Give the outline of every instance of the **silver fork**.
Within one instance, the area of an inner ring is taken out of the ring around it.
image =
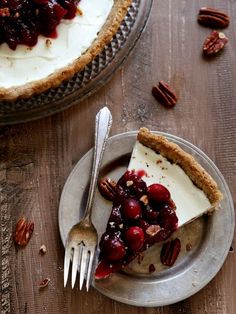
[[[98,237],[97,232],[91,220],[91,215],[95,189],[97,184],[98,176],[102,158],[105,148],[112,121],[112,117],[109,108],[105,107],[100,110],[96,116],[95,137],[95,142],[92,172],[88,198],[86,207],[83,219],[77,224],[73,226],[68,235],[65,252],[64,267],[64,285],[65,287],[68,279],[70,261],[72,258],[72,271],[71,282],[73,290],[76,279],[78,269],[80,273],[80,290],[82,289],[83,283],[86,276],[86,288],[88,292],[90,284],[91,273],[93,268],[93,263],[97,246]]]

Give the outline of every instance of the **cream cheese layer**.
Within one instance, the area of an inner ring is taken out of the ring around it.
[[[114,3],[114,0],[82,0],[78,6],[84,12],[82,16],[77,15],[73,20],[62,20],[61,24],[57,27],[57,31],[58,35],[56,39],[48,39],[42,36],[39,36],[37,45],[32,48],[23,45],[19,45],[15,51],[12,50],[5,44],[0,45],[0,88],[6,88],[23,85],[27,83],[45,78],[59,69],[67,66],[78,58],[91,46],[92,42],[96,39],[99,32],[107,19],[108,16]]]
[[[137,171],[144,170],[145,175],[142,178],[148,186],[154,183],[159,183],[165,186],[170,192],[172,198],[176,205],[176,213],[179,220],[178,225],[179,227],[189,222],[205,213],[211,206],[210,202],[203,191],[195,186],[191,180],[179,165],[170,163],[166,158],[141,144],[137,141],[134,147],[128,169]]]

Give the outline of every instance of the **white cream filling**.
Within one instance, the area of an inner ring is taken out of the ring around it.
[[[0,45],[0,87],[9,88],[9,87],[23,85],[29,82],[42,79],[53,73],[53,72],[70,64],[82,55],[89,47],[96,38],[98,33],[104,24],[113,6],[114,0],[81,0],[79,7],[83,11],[83,16],[78,15],[72,20],[63,20],[61,24],[57,27],[57,31],[58,35],[56,39],[50,39],[51,44],[46,44],[47,38],[39,35],[38,44],[31,49],[23,45],[19,45],[15,51],[12,50],[5,44]]]
[[[172,198],[176,205],[176,213],[179,220],[178,225],[179,227],[189,222],[205,213],[211,206],[210,202],[202,190],[196,187],[181,167],[175,164],[171,164],[166,158],[141,144],[137,141],[134,147],[130,162],[128,168],[130,170],[144,170],[147,174],[142,177],[148,186],[154,183],[159,183],[165,186],[170,192]]]

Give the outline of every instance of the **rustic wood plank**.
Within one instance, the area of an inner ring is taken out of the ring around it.
[[[73,292],[69,287],[63,289],[63,259],[64,251],[58,231],[57,214],[60,195],[66,179],[74,165],[93,144],[94,124],[95,115],[101,105],[107,103],[111,109],[114,119],[112,134],[136,129],[144,125],[150,128],[175,134],[192,142],[202,149],[215,161],[228,183],[235,201],[236,189],[235,177],[236,173],[236,113],[234,109],[236,96],[236,49],[235,45],[236,27],[234,22],[236,17],[236,3],[232,0],[190,1],[184,0],[154,1],[152,12],[147,26],[137,46],[125,64],[101,90],[78,105],[54,116],[26,124],[0,128],[0,163],[1,275],[1,313],[92,313],[109,313],[186,314],[226,314],[236,313],[235,282],[233,278],[236,262],[235,253],[230,253],[219,274],[203,289],[192,297],[177,304],[159,308],[138,308],[118,303],[103,296],[93,289],[88,293],[78,291],[78,284]],[[209,62],[201,57],[201,47],[204,39],[211,30],[197,24],[196,17],[199,8],[206,5],[230,12],[232,24],[225,31],[230,40],[223,54]],[[150,93],[151,86],[161,79],[169,81],[179,96],[179,102],[173,110],[167,110],[158,104]],[[34,235],[26,248],[18,249],[12,243],[11,235],[16,222],[22,214],[35,221]],[[46,276],[52,280],[46,289],[39,291],[38,284]],[[43,257],[39,253],[39,249],[42,244],[46,244],[47,252]]]

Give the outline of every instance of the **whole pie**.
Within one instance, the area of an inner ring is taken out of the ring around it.
[[[96,57],[110,41],[118,29],[127,12],[128,8],[132,0],[20,0],[2,0],[0,3],[0,100],[14,100],[18,98],[26,98],[36,93],[40,93],[58,85],[65,80],[69,79],[76,73],[80,71]]]
[[[166,240],[177,229],[204,214],[213,212],[223,197],[215,181],[190,154],[186,152],[176,144],[159,135],[153,134],[146,128],[140,128],[138,135],[131,157],[128,169],[118,181],[116,185],[109,180],[105,186],[107,194],[112,196],[113,202],[112,210],[107,225],[106,230],[102,236],[99,244],[100,248],[99,262],[94,276],[98,279],[106,277],[112,273],[121,270],[144,251],[154,244]]]

